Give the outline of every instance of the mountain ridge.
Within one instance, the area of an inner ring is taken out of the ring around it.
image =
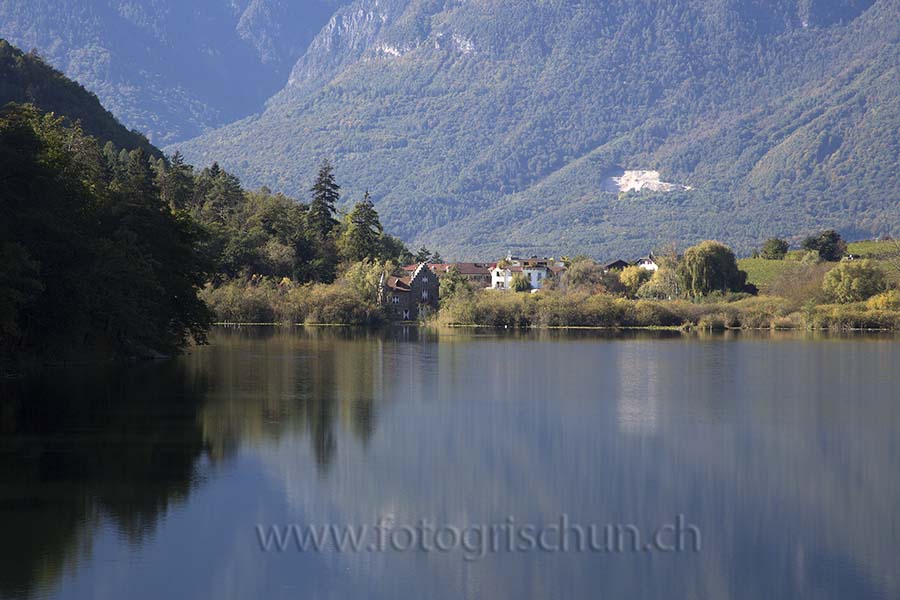
[[[762,5],[733,1],[671,3],[658,1],[590,3],[556,2],[429,2],[414,0],[358,0],[330,20],[293,72],[314,73],[312,85],[299,78],[271,99],[262,114],[177,146],[196,162],[220,161],[248,181],[301,196],[310,183],[300,176],[324,156],[332,158],[350,199],[370,189],[386,224],[412,241],[438,247],[445,255],[475,259],[515,246],[543,252],[637,253],[669,240],[689,243],[700,237],[719,237],[746,253],[766,237],[829,224],[851,233],[874,235],[896,231],[900,221],[889,215],[897,197],[877,198],[874,189],[891,189],[896,176],[888,171],[836,189],[858,191],[871,198],[845,209],[821,187],[821,174],[807,155],[806,136],[849,127],[817,121],[815,132],[803,130],[804,92],[821,88],[841,72],[872,61],[888,77],[898,38],[897,1],[780,1]],[[601,191],[596,172],[611,169],[661,171],[664,180],[692,186],[692,192],[646,193],[622,198]],[[829,97],[816,100],[848,115],[854,114],[846,91],[832,86]],[[767,206],[783,213],[779,225],[752,206]],[[894,161],[895,142],[875,153],[882,162]],[[597,167],[588,173],[568,168],[583,162]],[[862,157],[865,141],[849,136],[852,143]],[[887,85],[870,71],[866,85]],[[354,21],[339,14],[354,14],[361,31],[348,31]],[[881,126],[895,126],[893,116],[881,116]],[[883,93],[886,108],[897,102]],[[853,162],[850,177],[863,167]],[[781,130],[797,134],[793,143]],[[322,70],[310,70],[314,58]]]
[[[118,148],[129,150],[140,148],[154,156],[162,156],[161,151],[152,145],[143,134],[129,130],[120,124],[111,113],[104,108],[96,96],[45,63],[37,56],[25,53],[11,45],[5,39],[0,39],[0,110],[9,103],[32,104],[41,111],[55,114],[66,119],[71,123],[79,123],[85,132],[103,143],[112,141]]]
[[[27,50],[35,47],[47,62],[90,90],[128,127],[144,131],[152,141],[161,145],[195,136],[209,128],[224,125],[262,109],[264,102],[284,85],[291,68],[341,0],[309,0],[301,4],[287,0],[160,0],[150,3],[137,3],[126,0],[5,0],[0,3],[0,36]]]

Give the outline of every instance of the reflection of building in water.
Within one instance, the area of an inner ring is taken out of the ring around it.
[[[655,433],[658,428],[660,395],[660,382],[659,363],[654,360],[648,360],[648,354],[642,350],[641,343],[622,343],[617,356],[617,371],[619,375],[619,390],[617,402],[619,427],[622,432],[639,433]]]

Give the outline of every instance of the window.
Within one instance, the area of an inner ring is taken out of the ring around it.
[[[409,309],[407,309],[403,311],[403,313],[402,318],[405,320],[409,320],[410,318],[410,313]]]
[[[395,295],[392,298],[392,302],[395,304],[399,304],[400,299],[399,296]]]
[[[427,301],[428,299],[428,292],[427,290],[423,290],[422,293],[422,299],[423,301]]]
[[[427,276],[423,276],[422,281],[423,283],[427,284],[428,282],[429,281]]]

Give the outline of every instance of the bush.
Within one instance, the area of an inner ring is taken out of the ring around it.
[[[816,251],[822,260],[832,262],[839,261],[846,252],[847,248],[846,244],[838,232],[832,230],[827,230],[822,232],[817,236],[811,236],[805,239],[801,245],[803,249],[811,251]]]
[[[526,292],[531,291],[532,287],[528,279],[521,273],[516,273],[512,278],[510,287],[513,291],[518,292]]]
[[[273,299],[276,294],[273,284],[268,279],[256,280],[235,280],[229,281],[217,287],[209,283],[200,293],[200,297],[212,311],[216,321],[234,323],[271,323],[276,321],[276,316]]]
[[[900,310],[900,292],[894,290],[892,291],[887,291],[869,298],[866,304],[867,310],[888,310],[895,311]]]
[[[630,266],[622,270],[618,276],[626,294],[630,297],[635,297],[641,287],[651,279],[652,273],[646,269],[636,266]]]
[[[787,299],[796,309],[805,303],[810,302],[817,304],[825,301],[825,296],[822,290],[822,285],[825,274],[834,267],[827,263],[819,263],[799,262],[790,264],[771,284],[766,287],[766,292],[770,295]]]
[[[365,325],[378,324],[385,320],[383,310],[370,296],[368,287],[360,284],[362,280],[342,279],[333,284],[297,284],[285,278],[278,282],[269,277],[253,276],[247,279],[230,280],[217,287],[208,284],[200,295],[213,312],[218,322],[244,323],[299,323]]]
[[[787,241],[777,238],[770,238],[764,243],[762,248],[759,253],[759,257],[768,260],[782,260],[786,256],[789,246]]]
[[[378,324],[384,321],[384,315],[381,307],[361,295],[349,285],[340,282],[332,285],[322,284],[316,284],[309,286],[307,292],[300,297],[300,303],[298,313],[304,315],[303,323],[311,324],[328,324],[369,325]]]
[[[816,308],[813,315],[811,325],[816,328],[824,328],[837,330],[858,329],[869,329],[896,330],[900,329],[900,311],[876,310],[866,310],[863,304],[853,305],[824,305]]]
[[[651,278],[638,289],[636,297],[645,299],[668,300],[678,298],[681,294],[681,282],[677,272],[673,269],[666,267],[660,267],[656,272],[652,274]]]
[[[686,323],[684,317],[671,310],[665,303],[641,300],[635,303],[634,308],[634,326],[679,326]]]
[[[886,289],[886,282],[884,273],[869,261],[848,261],[840,264],[826,274],[823,283],[823,291],[827,298],[836,303],[845,304],[864,301]]]
[[[697,328],[702,330],[717,331],[725,330],[727,327],[727,323],[728,317],[722,313],[704,315],[697,324]]]

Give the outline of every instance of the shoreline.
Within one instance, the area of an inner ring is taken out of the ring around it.
[[[603,326],[549,325],[503,326],[484,324],[438,324],[409,321],[373,325],[342,323],[288,323],[266,322],[214,322],[213,327],[276,327],[293,328],[297,327],[322,328],[343,328],[373,330],[396,327],[414,327],[436,330],[445,329],[488,329],[500,331],[531,331],[552,330],[563,331],[567,330],[580,331],[659,331],[693,333],[701,332],[708,333],[739,332],[743,331],[756,332],[782,332],[837,333],[895,333],[900,334],[900,330],[887,328],[830,328],[826,327],[816,328],[794,327],[734,327],[712,328],[693,326]]]

